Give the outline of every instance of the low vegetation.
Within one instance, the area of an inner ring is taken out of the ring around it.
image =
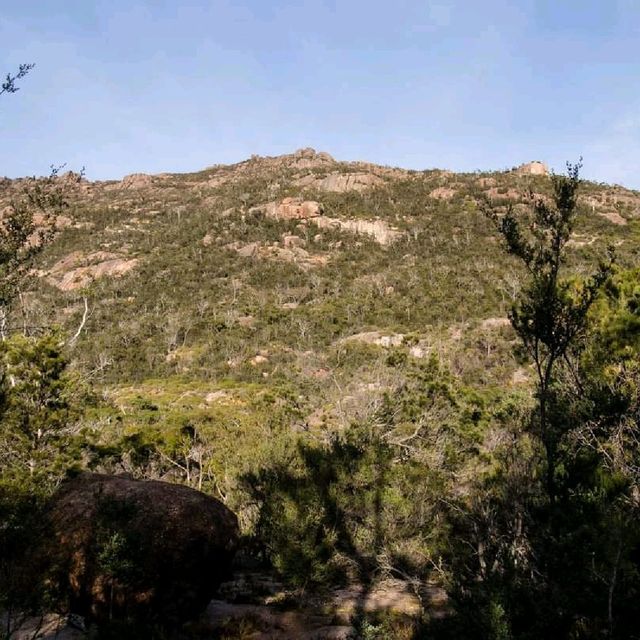
[[[83,469],[182,483],[216,496],[239,516],[245,554],[273,572],[296,594],[359,585],[366,593],[385,578],[402,579],[419,598],[422,613],[406,624],[356,611],[353,631],[361,638],[633,638],[638,630],[638,439],[640,276],[637,266],[640,195],[621,188],[582,182],[574,166],[565,177],[514,173],[454,174],[342,163],[305,149],[281,158],[259,158],[190,175],[132,176],[120,182],[90,183],[78,176],[55,175],[48,180],[2,182],[0,197],[9,208],[0,239],[2,324],[0,410],[1,608],[8,612],[46,610],[52,600],[46,589],[16,603],[16,558],[29,543],[41,505],[67,474]],[[325,218],[384,222],[400,234],[386,245],[351,225],[321,229],[312,219],[266,217],[263,206],[289,197],[320,203]],[[430,595],[434,583],[448,592],[445,615],[436,615]],[[65,269],[83,271],[60,288]],[[325,180],[335,174],[359,176],[357,180]],[[41,200],[28,199],[35,186]]]

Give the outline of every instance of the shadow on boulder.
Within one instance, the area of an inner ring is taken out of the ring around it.
[[[46,512],[46,536],[35,551],[42,562],[54,567],[52,582],[53,591],[64,595],[69,610],[99,624],[118,621],[149,625],[176,625],[197,615],[207,606],[219,585],[228,575],[238,539],[237,517],[218,500],[185,486],[155,481],[138,481],[125,477],[84,473],[64,483],[52,498]]]

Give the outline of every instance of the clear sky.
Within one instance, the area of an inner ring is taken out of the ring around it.
[[[438,167],[456,170],[501,169],[538,158],[562,172],[565,161],[584,156],[584,176],[640,189],[640,0],[208,0],[2,0],[0,7],[0,72],[8,72],[22,62],[37,63],[17,94],[0,97],[0,175],[45,174],[50,164],[66,162],[71,169],[83,166],[91,179],[119,178],[128,173],[197,170],[213,164],[241,161],[252,154],[275,155],[310,146],[344,160],[363,160],[418,169]]]

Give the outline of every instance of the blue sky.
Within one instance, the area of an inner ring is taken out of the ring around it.
[[[66,162],[71,169],[85,166],[89,179],[119,178],[128,173],[197,170],[213,164],[236,162],[255,154],[275,155],[310,146],[346,160],[363,160],[418,169],[438,167],[455,170],[500,169],[538,158],[561,172],[566,161],[584,157],[584,176],[640,189],[640,0],[389,0],[216,0],[206,1],[70,0],[3,0],[0,13],[1,71],[9,71],[23,61],[37,64],[16,95],[0,97],[0,175],[45,174],[50,164]]]

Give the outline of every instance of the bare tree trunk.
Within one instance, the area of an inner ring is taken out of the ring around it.
[[[86,323],[87,318],[89,309],[88,306],[88,301],[87,297],[83,297],[84,305],[84,310],[82,318],[79,326],[76,332],[73,336],[69,341],[68,345],[73,345],[80,335]]]

